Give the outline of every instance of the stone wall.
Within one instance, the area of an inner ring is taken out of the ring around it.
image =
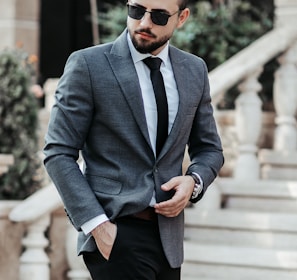
[[[22,46],[24,50],[30,54],[39,54],[39,0],[0,0],[0,49],[13,47],[18,46]]]

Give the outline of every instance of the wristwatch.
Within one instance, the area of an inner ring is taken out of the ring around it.
[[[194,188],[191,198],[192,199],[193,199],[197,198],[200,193],[202,192],[203,188],[203,187],[200,181],[199,176],[194,172],[192,172],[186,175],[190,175],[194,180],[195,181]]]

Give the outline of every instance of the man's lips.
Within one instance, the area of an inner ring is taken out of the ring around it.
[[[141,38],[146,39],[151,39],[156,37],[152,34],[144,31],[135,31],[135,33],[139,35]]]

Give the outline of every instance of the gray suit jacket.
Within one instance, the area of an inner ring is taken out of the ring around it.
[[[52,109],[45,149],[45,165],[62,198],[67,213],[75,228],[79,231],[78,252],[94,250],[96,245],[91,235],[85,236],[80,230],[81,225],[98,215],[105,213],[111,220],[140,211],[147,207],[155,189],[157,202],[167,200],[173,196],[173,192],[162,192],[160,185],[175,176],[181,175],[185,146],[189,144],[189,152],[192,162],[189,170],[199,173],[204,183],[204,192],[216,176],[223,163],[222,147],[217,132],[210,100],[206,64],[199,58],[170,46],[169,53],[180,97],[178,112],[171,132],[160,154],[156,160],[150,144],[143,103],[137,74],[130,54],[125,31],[115,42],[97,46],[75,52],[69,58],[66,64],[64,73],[60,80],[56,93],[56,103]],[[172,267],[179,267],[183,260],[183,245],[184,229],[183,212],[177,218],[158,217],[161,238],[165,253]],[[76,162],[78,158],[81,149],[85,162],[85,171],[81,172]],[[202,194],[194,202],[201,198]]]

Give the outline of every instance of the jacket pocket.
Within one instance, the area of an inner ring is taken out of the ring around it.
[[[94,192],[97,193],[112,195],[116,195],[120,193],[122,188],[122,183],[116,180],[104,177],[98,176],[89,176],[91,175],[87,176],[87,180]]]

